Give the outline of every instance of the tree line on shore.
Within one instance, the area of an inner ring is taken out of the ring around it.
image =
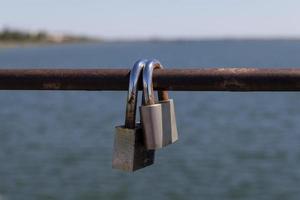
[[[50,34],[44,31],[33,32],[29,32],[18,30],[6,28],[2,29],[4,30],[0,30],[0,42],[58,42],[56,43],[65,42],[86,41],[97,40],[91,38],[82,36],[78,36],[54,34]]]

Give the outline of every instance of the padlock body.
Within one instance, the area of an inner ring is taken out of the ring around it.
[[[151,150],[162,148],[163,146],[163,138],[162,113],[161,104],[153,104],[151,105],[144,105],[140,107],[141,117],[145,138],[145,142],[147,150],[148,149],[153,149]]]
[[[118,169],[129,172],[132,172],[145,167],[153,164],[154,162],[155,150],[147,150],[144,141],[144,136],[143,131],[141,125],[139,125],[134,129],[129,129],[122,126],[118,126],[115,128],[116,132],[114,143],[114,147],[112,167]]]
[[[175,110],[173,98],[168,100],[163,100],[158,102],[161,104],[162,112],[162,118],[163,136],[163,146],[166,146],[170,144],[175,143],[178,139],[178,134],[176,120]]]

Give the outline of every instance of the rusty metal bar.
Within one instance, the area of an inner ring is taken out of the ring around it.
[[[300,68],[210,68],[201,68],[191,69],[184,68],[180,69],[173,69],[155,70],[153,78],[155,89],[161,89],[179,91],[300,91]],[[96,69],[0,69],[0,90],[95,90],[127,90],[129,75],[129,69],[121,68],[100,68]]]

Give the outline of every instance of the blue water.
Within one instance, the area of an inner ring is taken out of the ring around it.
[[[122,124],[124,119],[126,92],[30,91],[0,91],[0,200],[31,199],[62,199],[67,200],[88,199],[134,199],[138,200],[169,199],[292,199],[298,200],[300,196],[300,93],[292,92],[273,93],[269,92],[234,93],[230,92],[171,92],[170,96],[175,100],[180,141],[157,152],[155,165],[133,173],[125,173],[111,169],[111,163],[114,126]],[[0,49],[0,68],[41,68],[130,67],[138,58],[157,58],[167,67],[300,67],[300,41],[202,41],[198,42],[153,42],[74,44],[4,49]]]

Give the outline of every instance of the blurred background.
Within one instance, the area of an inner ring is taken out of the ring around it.
[[[35,199],[137,199],[273,199],[300,199],[300,166],[300,94],[295,92],[169,92],[175,102],[179,135],[179,142],[156,152],[156,164],[133,173],[124,173],[111,168],[114,127],[124,123],[126,92],[42,91],[0,91],[0,200]],[[0,14],[0,68],[72,68],[131,67],[136,60],[142,58],[158,58],[166,68],[235,67],[300,67],[300,49],[299,2],[295,0],[241,1],[237,0],[217,1],[198,0],[174,1],[111,1],[93,0],[87,1],[29,0],[19,1],[1,1]]]

